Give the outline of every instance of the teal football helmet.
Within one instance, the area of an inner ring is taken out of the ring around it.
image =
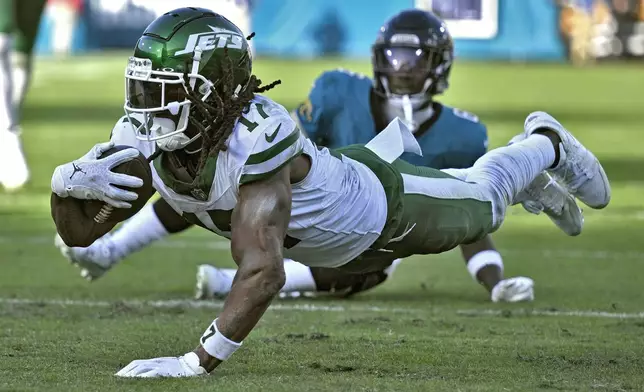
[[[199,117],[199,112],[191,109],[190,94],[206,102],[213,93],[213,89],[223,88],[219,82],[223,78],[225,64],[230,64],[234,90],[223,92],[234,97],[247,89],[252,72],[252,56],[247,40],[237,26],[224,17],[207,9],[189,7],[178,9],[165,13],[150,24],[136,44],[133,56],[129,58],[125,74],[126,81],[124,110],[134,128],[137,139],[156,143],[162,150],[169,151],[183,149],[200,137],[199,132],[189,132],[190,116]],[[132,114],[141,114],[143,121],[132,118]]]

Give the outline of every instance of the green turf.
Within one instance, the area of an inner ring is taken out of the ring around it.
[[[33,171],[33,181],[23,192],[0,197],[0,390],[71,390],[372,391],[430,391],[641,390],[644,380],[644,318],[626,319],[530,314],[525,310],[642,312],[644,244],[639,235],[644,217],[640,193],[644,190],[644,165],[642,120],[644,82],[641,67],[609,66],[577,70],[561,65],[458,64],[453,71],[452,85],[444,101],[474,112],[488,125],[492,146],[500,146],[521,130],[524,117],[531,110],[550,110],[599,155],[613,184],[613,202],[605,211],[586,211],[586,229],[579,238],[566,238],[544,216],[534,217],[514,208],[503,227],[494,237],[505,256],[507,275],[526,275],[536,279],[536,301],[530,305],[502,305],[489,303],[484,290],[471,281],[457,252],[406,260],[391,281],[374,291],[343,302],[324,300],[279,302],[285,307],[269,311],[239,352],[212,377],[193,380],[119,380],[111,375],[132,359],[181,354],[193,348],[217,310],[178,306],[163,308],[118,302],[122,300],[190,299],[196,265],[206,261],[232,265],[224,244],[206,232],[193,230],[131,257],[100,281],[86,284],[52,247],[53,229],[48,209],[49,178],[54,167],[87,151],[96,142],[105,140],[122,111],[124,55],[106,55],[57,61],[43,60],[37,63],[34,84],[25,108],[24,135],[26,151]],[[255,72],[267,83],[279,77],[284,83],[269,94],[290,109],[303,99],[317,73],[338,66],[368,73],[369,62],[330,61],[296,62],[258,59]],[[87,306],[37,302],[68,299],[109,302]],[[463,315],[462,310],[503,310],[500,315]],[[327,310],[293,310],[297,305],[311,304]],[[9,304],[6,298],[31,299],[37,303]]]

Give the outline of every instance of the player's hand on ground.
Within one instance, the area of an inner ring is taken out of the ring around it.
[[[132,206],[127,201],[134,201],[138,197],[136,193],[118,187],[139,188],[144,184],[142,179],[124,174],[111,172],[111,169],[119,165],[139,157],[139,151],[134,148],[128,148],[117,152],[104,158],[100,158],[104,152],[114,147],[114,142],[108,142],[95,145],[89,152],[78,160],[61,165],[56,168],[52,177],[52,191],[61,197],[71,197],[84,200],[101,200],[117,208],[128,208]]]
[[[531,278],[523,277],[515,277],[502,280],[494,287],[491,293],[491,300],[494,302],[528,302],[534,300],[534,282]]]
[[[206,370],[199,365],[199,360],[195,352],[191,352],[179,357],[165,357],[152,359],[138,360],[133,361],[115,374],[115,376],[122,377],[156,378],[159,377],[192,377],[207,374]]]

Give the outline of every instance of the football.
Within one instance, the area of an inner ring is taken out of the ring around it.
[[[119,223],[131,217],[143,208],[155,191],[152,185],[152,174],[150,166],[144,154],[140,153],[137,158],[112,168],[112,172],[125,174],[141,178],[144,182],[142,187],[129,189],[138,194],[138,198],[131,202],[132,208],[116,208],[97,200],[82,200],[69,197],[62,198],[52,192],[51,199],[51,213],[59,234],[67,246],[86,247],[110,231]],[[101,158],[108,156],[129,147],[130,146],[116,146],[102,153]]]

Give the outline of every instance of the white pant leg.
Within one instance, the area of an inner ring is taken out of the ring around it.
[[[12,102],[13,86],[12,80],[11,53],[12,44],[13,40],[11,34],[0,34],[0,131],[12,130],[16,126],[15,122],[15,109]]]
[[[461,180],[482,188],[478,193],[488,194],[494,209],[496,227],[500,226],[504,218],[507,207],[517,203],[519,193],[524,189],[544,170],[548,168],[553,164],[555,157],[555,151],[551,141],[546,136],[535,134],[526,139],[508,146],[501,147],[490,151],[477,160],[471,168],[463,169],[447,169],[442,171]]]

